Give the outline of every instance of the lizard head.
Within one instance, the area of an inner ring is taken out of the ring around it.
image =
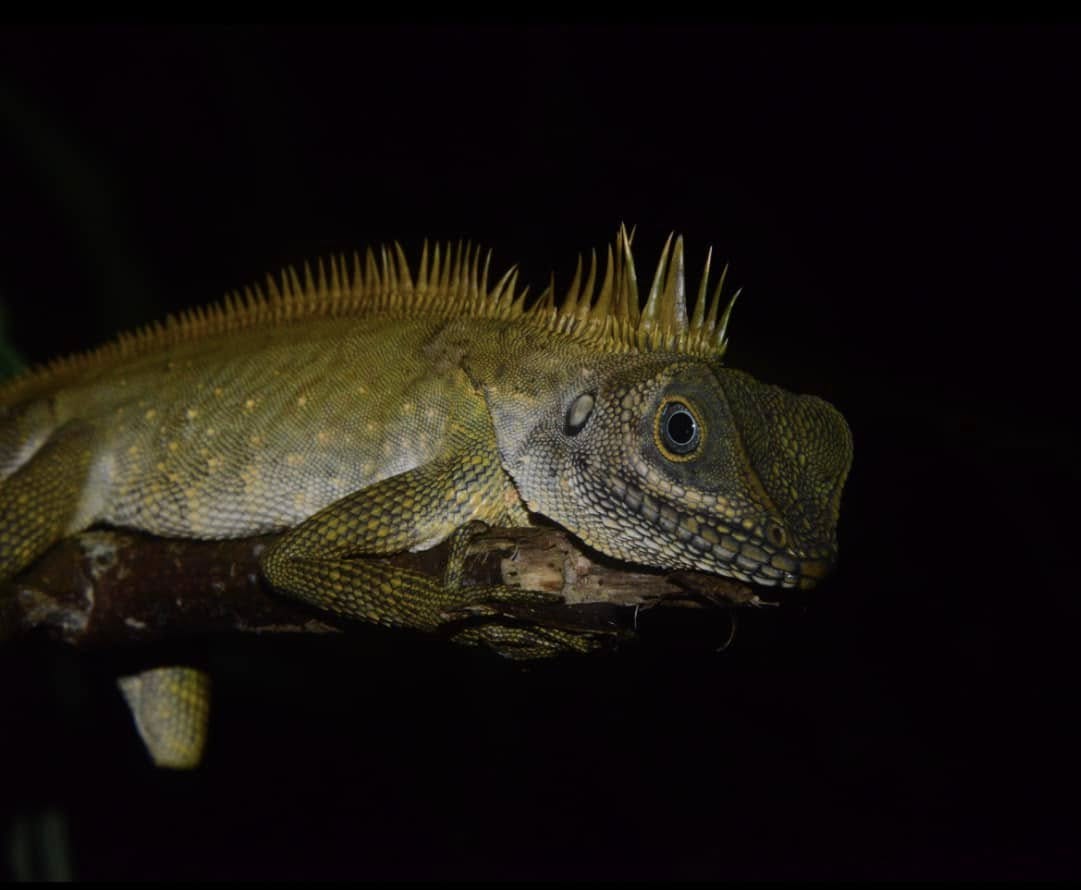
[[[661,568],[703,571],[774,586],[812,588],[836,561],[840,499],[853,457],[850,431],[840,412],[818,397],[796,395],[722,365],[735,292],[720,312],[726,268],[709,298],[710,253],[702,275],[692,315],[687,309],[683,238],[669,239],[661,254],[646,303],[640,307],[630,233],[621,227],[614,250],[610,249],[604,284],[595,291],[595,254],[584,289],[580,289],[581,262],[562,304],[556,308],[550,289],[530,316],[544,332],[545,344],[526,351],[534,358],[516,382],[496,376],[487,392],[503,462],[529,509],[552,519],[601,552],[634,563]]]
[[[812,587],[828,572],[836,558],[840,497],[853,457],[850,431],[839,411],[818,397],[793,394],[707,360],[652,355],[615,361],[608,371],[594,370],[577,377],[523,438],[506,464],[529,508],[557,522],[603,553],[632,562],[665,568],[704,571],[771,586]]]

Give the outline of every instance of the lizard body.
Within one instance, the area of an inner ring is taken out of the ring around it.
[[[646,304],[641,307],[629,237],[622,229],[598,288],[596,255],[584,284],[581,268],[558,306],[551,287],[530,307],[513,271],[491,287],[477,248],[425,251],[414,274],[400,249],[329,263],[257,289],[36,372],[0,388],[0,581],[15,575],[58,539],[100,522],[172,537],[225,538],[286,531],[264,556],[263,571],[273,588],[337,613],[388,624],[433,629],[472,608],[491,621],[461,634],[509,653],[540,655],[582,646],[568,634],[504,625],[495,604],[531,596],[512,588],[459,589],[453,564],[442,580],[388,567],[378,557],[405,550],[424,550],[455,534],[465,542],[470,522],[525,525],[531,513],[545,516],[607,555],[655,568],[700,570],[785,587],[814,585],[834,563],[840,495],[851,461],[851,438],[841,414],[817,397],[794,395],[722,365],[732,301],[720,312],[720,286],[707,298],[708,260],[692,315],[686,305],[682,238],[665,246]]]

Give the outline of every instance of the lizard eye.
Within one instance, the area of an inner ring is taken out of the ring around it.
[[[566,435],[572,436],[580,432],[591,415],[595,404],[595,396],[590,393],[585,393],[578,396],[571,405],[566,414],[564,431]]]
[[[658,412],[656,433],[657,443],[665,456],[673,460],[689,460],[699,448],[702,438],[701,425],[688,405],[678,400],[667,400],[661,406]]]

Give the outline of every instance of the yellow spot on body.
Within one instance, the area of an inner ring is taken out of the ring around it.
[[[209,438],[212,437],[216,434],[216,430],[213,428],[209,428],[205,431],[205,435]]]
[[[207,459],[208,468],[212,471],[218,469],[223,464],[221,458],[215,457],[211,457]]]
[[[327,445],[331,441],[331,437],[330,433],[324,430],[320,430],[315,437],[319,445]]]
[[[293,497],[294,507],[301,510],[305,509],[308,505],[307,492],[296,492]]]
[[[224,391],[222,387],[216,386],[213,390],[213,394],[217,397],[221,397]]]
[[[370,433],[374,433],[376,429],[376,424],[370,421],[365,424],[365,432]]]
[[[286,464],[293,467],[302,465],[304,463],[305,459],[304,455],[294,452],[286,454],[285,458]]]
[[[246,492],[250,494],[258,489],[260,482],[259,474],[251,466],[241,471],[240,477],[244,484]]]
[[[186,413],[187,419],[194,419],[198,417],[198,410],[194,408],[189,408]]]
[[[252,446],[256,447],[260,447],[264,444],[264,440],[262,436],[258,434],[254,434],[249,437],[249,442]]]
[[[411,414],[415,409],[414,403],[410,401],[402,402],[401,411],[406,414]]]
[[[128,448],[127,452],[130,456],[134,457],[134,456],[138,455],[140,449],[137,444],[133,444]]]
[[[363,385],[359,385],[356,390],[357,394],[364,396],[368,394],[368,389]]]
[[[170,452],[175,452],[179,449],[179,445],[175,440],[169,442],[167,447]]]
[[[249,398],[244,402],[244,407],[246,411],[250,411],[254,409],[256,402],[254,398]]]
[[[307,403],[307,397],[302,395],[302,396],[298,397],[297,402],[298,407],[304,407]]]
[[[160,472],[164,472],[166,468],[165,462],[158,462],[156,465],[156,470]]]
[[[144,415],[146,420],[151,421],[155,418],[157,413],[155,409],[148,409]]]

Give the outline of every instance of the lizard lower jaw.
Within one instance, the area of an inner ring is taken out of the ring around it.
[[[738,565],[726,565],[721,573],[742,581],[762,586],[807,590],[816,587],[831,571],[834,561],[827,559],[803,559],[796,562],[796,571],[779,571],[767,564],[752,566],[745,561]]]

